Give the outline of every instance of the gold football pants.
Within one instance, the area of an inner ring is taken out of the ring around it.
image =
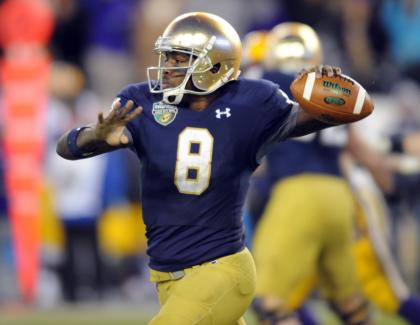
[[[156,284],[161,309],[157,315],[151,320],[150,325],[191,325],[195,324],[204,325],[246,325],[242,316],[246,311],[252,300],[255,288],[256,274],[253,259],[247,248],[238,253],[219,258],[213,261],[175,272],[162,272],[150,269],[150,280]]]
[[[318,280],[323,292],[328,299],[335,301],[343,300],[359,291],[354,262],[352,255],[353,229],[352,219],[355,212],[355,203],[351,192],[346,183],[342,178],[324,175],[307,174],[288,178],[276,184],[273,188],[270,200],[256,229],[253,248],[253,254],[255,258],[258,275],[256,292],[257,296],[275,296],[285,302],[288,309],[295,309],[300,306],[315,283],[314,275]]]

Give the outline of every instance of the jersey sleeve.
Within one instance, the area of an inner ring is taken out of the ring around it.
[[[287,138],[288,136],[296,126],[299,107],[297,103],[289,99],[285,92],[273,85],[273,91],[270,97],[259,106],[259,121],[256,130],[254,148],[256,155],[255,157],[257,164],[265,154],[268,153],[275,144]]]

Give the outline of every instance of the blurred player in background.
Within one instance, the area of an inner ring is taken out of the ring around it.
[[[363,247],[371,239],[363,235],[363,244],[353,246],[359,260],[357,271],[352,256],[353,233],[353,216],[357,213],[362,220],[365,212],[355,204],[354,197],[340,170],[340,156],[349,139],[360,148],[358,158],[380,177],[385,186],[391,181],[380,166],[379,156],[372,153],[360,140],[355,133],[342,126],[281,143],[267,157],[265,169],[255,176],[249,192],[246,219],[251,227],[258,223],[254,240],[254,254],[259,272],[257,282],[257,298],[254,303],[255,309],[262,322],[266,321],[270,324],[285,324],[295,318],[294,311],[298,310],[300,321],[305,324],[311,324],[315,322],[307,312],[302,312],[302,304],[316,280],[335,311],[346,324],[369,324],[367,304],[361,294],[356,273],[368,273],[371,277],[362,277],[364,288],[372,287],[372,283],[382,281],[382,292],[370,290],[369,297],[376,303],[388,292],[388,306],[378,303],[384,310],[397,312],[400,302],[408,297],[393,286],[382,267],[384,262],[377,257],[371,244],[369,253],[364,249],[365,255],[370,253],[371,261],[363,261]],[[309,26],[297,23],[284,23],[277,26],[269,33],[259,31],[248,34],[244,42],[245,62],[252,77],[262,77],[278,83],[282,89],[287,89],[293,79],[293,74],[303,68],[322,63],[322,48],[317,35]],[[386,264],[392,264],[394,278],[401,282],[392,260]],[[408,320],[413,319],[401,312]]]
[[[120,92],[106,117],[99,113],[96,123],[73,129],[63,135],[57,146],[57,152],[66,159],[81,159],[124,147],[132,147],[141,161],[142,207],[146,226],[151,281],[156,282],[161,309],[149,324],[244,324],[242,317],[252,300],[255,288],[255,270],[252,256],[245,247],[241,215],[249,178],[263,156],[273,144],[288,137],[303,135],[330,126],[312,118],[293,102],[272,82],[244,79],[237,80],[241,59],[241,42],[234,28],[222,18],[208,13],[188,13],[178,17],[170,23],[156,43],[155,51],[159,56],[159,66],[148,68],[149,82],[130,85]],[[316,71],[332,76],[339,74],[339,68],[319,67]]]
[[[361,149],[358,143],[350,141],[348,147],[352,147],[353,156],[347,152],[343,155],[342,164],[342,169],[353,191],[357,206],[355,218],[355,229],[356,239],[353,245],[353,253],[356,263],[358,277],[361,282],[364,294],[377,307],[383,312],[400,316],[409,323],[415,325],[420,324],[420,297],[412,293],[402,278],[396,262],[390,250],[389,224],[390,212],[383,193],[395,195],[401,189],[403,180],[406,176],[399,175],[396,167],[386,156],[382,156],[382,163],[388,171],[382,175],[372,172],[371,167],[359,166],[353,159],[355,151],[362,150],[356,156],[361,157],[372,154]],[[387,180],[383,181],[384,176]]]

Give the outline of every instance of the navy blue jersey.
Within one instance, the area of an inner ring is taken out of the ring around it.
[[[262,78],[270,81],[278,85],[288,96],[292,98],[290,87],[291,84],[295,78],[295,76],[291,74],[282,73],[277,70],[264,70],[262,74]]]
[[[267,165],[265,173],[254,177],[251,186],[254,191],[257,191],[263,206],[269,198],[272,186],[276,183],[288,177],[306,173],[310,173],[323,174],[335,176],[341,176],[339,162],[339,158],[347,139],[347,129],[343,126],[339,126],[292,140],[290,139],[276,144],[266,156]],[[252,211],[263,211],[263,208],[256,208],[250,201]],[[252,215],[255,222],[260,218],[260,215]]]
[[[339,163],[339,156],[345,143],[340,144],[338,141],[334,143],[325,143],[323,137],[329,131],[325,130],[298,140],[289,140],[277,145],[271,153],[267,156],[267,160],[269,167],[269,175],[273,182],[275,182],[283,178],[303,173],[319,173],[337,176],[341,175]],[[335,128],[331,130],[338,134],[341,132]],[[346,136],[345,134],[336,139],[340,140]]]
[[[276,84],[264,81],[254,81],[243,79],[228,83],[220,89],[218,98],[212,102],[208,108],[200,112],[193,111],[185,107],[168,105],[161,102],[161,95],[151,94],[146,83],[127,86],[118,96],[123,104],[130,99],[143,108],[143,113],[127,126],[133,138],[133,147],[141,162],[142,203],[144,220],[146,225],[150,260],[150,268],[162,271],[174,271],[237,252],[244,247],[243,229],[241,217],[244,199],[248,186],[249,177],[258,164],[258,159],[271,144],[285,138],[294,127],[296,122],[297,110]]]

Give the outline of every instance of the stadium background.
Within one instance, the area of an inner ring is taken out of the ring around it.
[[[94,120],[98,110],[107,110],[115,95],[124,84],[146,79],[145,68],[157,61],[152,50],[155,40],[170,20],[181,13],[191,11],[209,11],[227,19],[243,38],[250,31],[270,28],[283,21],[299,21],[311,25],[319,33],[325,48],[325,62],[342,67],[344,72],[358,80],[373,96],[376,106],[375,115],[356,125],[371,144],[383,143],[383,139],[399,133],[420,129],[419,91],[420,75],[420,38],[420,2],[416,0],[282,0],[194,0],[4,0],[0,6],[0,39],[2,51],[1,118],[1,141],[0,292],[0,324],[145,324],[157,307],[153,288],[147,281],[144,229],[138,218],[140,207],[136,199],[140,190],[134,170],[138,167],[134,157],[128,150],[108,154],[89,163],[63,162],[55,154],[55,143],[59,134],[71,127]],[[419,185],[416,191],[389,198],[392,217],[389,221],[390,242],[404,277],[413,291],[419,292]],[[312,304],[327,324],[337,324],[323,303],[314,300]],[[411,157],[402,157],[407,163],[406,173],[414,175],[420,171],[418,159]],[[77,252],[68,266],[65,239],[73,238],[72,249]],[[378,324],[402,324],[390,316],[378,314]],[[253,325],[253,315],[249,313],[248,318]]]

